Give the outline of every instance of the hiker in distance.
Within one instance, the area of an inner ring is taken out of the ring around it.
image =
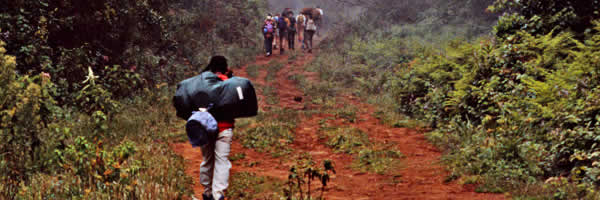
[[[305,49],[304,40],[304,36],[305,26],[306,16],[301,13],[297,15],[296,20],[296,31],[298,35],[298,41],[299,41],[301,45],[301,49],[303,50]]]
[[[315,18],[314,20],[318,27],[322,27],[323,23],[324,13],[322,9],[321,10],[320,6],[317,6],[316,9],[319,13],[319,15],[318,19]],[[316,32],[317,36],[320,36],[320,30],[319,28]]]
[[[274,36],[275,38],[275,22],[272,17],[270,13],[267,17],[263,26],[263,34],[265,42],[266,57],[268,57],[272,55]]]
[[[288,44],[288,48],[291,50],[295,50],[295,43],[296,27],[296,19],[294,16],[294,15],[293,11],[289,11],[287,14],[287,17],[289,21],[287,29],[288,31],[288,38],[287,36]]]
[[[277,25],[279,33],[279,44],[280,54],[283,54],[285,51],[284,43],[288,36],[287,28],[289,23],[289,19],[287,17],[285,12],[283,12],[281,16],[278,18]]]
[[[274,34],[273,45],[273,49],[276,50],[280,47],[277,44],[277,40],[279,37],[279,30],[277,26],[278,26],[278,21],[280,17],[279,14],[276,14],[276,15],[272,17],[273,22],[275,29]]]
[[[306,20],[304,36],[304,43],[307,49],[308,49],[308,53],[312,53],[313,45],[313,37],[317,30],[317,26],[313,17],[309,15],[307,20]]]

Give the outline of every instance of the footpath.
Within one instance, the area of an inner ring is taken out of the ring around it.
[[[247,66],[260,66],[258,76],[250,79],[256,84],[264,86],[269,85],[277,89],[278,106],[284,109],[298,110],[317,109],[316,113],[309,116],[301,115],[294,132],[294,141],[290,146],[294,155],[302,153],[309,153],[315,161],[330,160],[335,164],[337,173],[332,177],[324,196],[325,199],[333,200],[350,199],[356,200],[367,199],[412,199],[416,200],[433,199],[477,199],[486,200],[505,199],[503,194],[486,194],[474,192],[475,186],[471,185],[463,185],[453,182],[445,184],[444,180],[449,174],[440,163],[442,153],[426,140],[425,136],[416,130],[404,128],[394,128],[384,124],[372,115],[376,110],[375,106],[367,104],[358,97],[350,96],[340,96],[337,106],[341,108],[350,105],[360,108],[355,115],[360,118],[353,123],[348,123],[341,119],[336,119],[334,115],[324,112],[318,112],[319,106],[307,108],[305,103],[299,102],[297,97],[302,97],[304,102],[309,101],[311,97],[304,94],[295,81],[290,80],[289,76],[301,74],[309,81],[318,81],[319,74],[312,72],[308,72],[302,68],[314,59],[314,54],[306,54],[298,53],[291,63],[288,58],[289,50],[286,55],[274,55],[268,58],[261,56],[257,57],[255,63],[251,63],[234,72],[239,76],[248,77]],[[327,146],[319,130],[323,121],[328,119],[330,124],[341,127],[350,127],[359,129],[368,134],[369,139],[380,143],[391,144],[405,156],[400,159],[401,166],[393,175],[372,173],[360,171],[352,167],[353,155],[335,152]],[[233,162],[232,174],[244,172],[249,172],[261,176],[273,177],[282,180],[287,180],[290,167],[294,161],[282,161],[282,158],[275,158],[266,153],[261,153],[252,149],[244,148],[240,142],[234,139],[231,154],[244,153],[246,162],[259,161],[258,164],[243,164],[239,162]],[[200,148],[193,149],[188,142],[171,144],[172,149],[186,160],[186,173],[195,180],[194,191],[196,197],[200,197],[203,190],[198,182],[199,168],[202,158]],[[274,59],[285,64],[277,73],[274,81],[265,81],[268,71],[267,67]],[[264,94],[259,94],[261,111],[269,112],[270,108],[266,104]]]

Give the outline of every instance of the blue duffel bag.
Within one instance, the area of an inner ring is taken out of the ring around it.
[[[218,127],[216,119],[208,112],[197,111],[193,112],[186,125],[186,131],[187,135],[192,147],[200,147],[208,143],[212,137],[215,137],[218,132]]]

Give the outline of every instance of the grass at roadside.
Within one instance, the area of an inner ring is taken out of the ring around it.
[[[260,152],[267,152],[274,157],[281,157],[289,154],[293,151],[289,146],[294,140],[294,131],[299,114],[299,111],[290,110],[279,108],[275,108],[268,112],[262,112],[255,118],[237,120],[242,124],[238,130],[234,137],[241,142],[244,147],[254,149]]]
[[[260,73],[259,69],[260,71],[261,66],[253,64],[252,65],[248,65],[246,69],[246,71],[249,77],[252,78],[258,78],[258,77]]]
[[[88,135],[94,124],[93,119],[89,117],[74,115],[78,119],[77,123],[64,124],[65,136],[64,149],[57,149],[54,156],[48,156],[48,162],[58,162],[63,163],[63,169],[56,169],[53,174],[41,173],[32,175],[31,184],[20,189],[17,199],[42,199],[52,197],[58,199],[70,199],[75,198],[92,199],[180,199],[189,197],[191,190],[192,178],[186,175],[184,159],[172,151],[168,144],[174,140],[181,140],[183,122],[177,119],[170,103],[169,93],[172,88],[164,87],[152,92],[148,91],[142,92],[135,98],[122,103],[124,109],[104,122],[105,128],[101,139],[96,140]]]
[[[256,174],[244,172],[234,174],[230,177],[231,183],[225,195],[230,199],[243,200],[266,199],[283,199],[282,191],[283,186],[284,188],[285,181],[279,180],[275,178],[270,177],[258,176]]]
[[[401,152],[395,150],[393,146],[371,141],[366,133],[361,130],[356,128],[340,127],[333,127],[324,122],[321,127],[321,131],[326,139],[326,145],[333,149],[339,153],[347,153],[355,156],[352,167],[358,170],[371,172],[381,174],[394,173],[401,165],[401,159],[404,157]]]
[[[263,96],[265,96],[266,100],[266,103],[270,105],[278,105],[280,101],[277,91],[277,88],[269,85],[261,88]]]
[[[267,76],[265,77],[265,81],[267,82],[271,82],[275,80],[279,71],[285,67],[285,64],[277,60],[271,60],[267,65]]]

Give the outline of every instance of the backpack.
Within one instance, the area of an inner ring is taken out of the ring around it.
[[[290,19],[286,17],[287,18],[284,18],[286,25],[286,27],[289,27],[287,28],[291,27],[292,24]]]
[[[271,23],[267,23],[265,27],[266,31],[265,29],[265,33],[273,33],[274,31],[274,26],[272,22]]]
[[[277,25],[280,30],[285,31],[288,26],[287,27],[287,23],[284,17],[280,17],[278,21],[278,25]]]
[[[316,31],[317,29],[317,27],[313,19],[310,19],[307,21],[306,30],[312,31]]]
[[[293,32],[297,31],[296,30],[296,19],[292,17],[293,18],[288,18],[289,23],[290,22],[288,27],[288,31],[289,30]]]

